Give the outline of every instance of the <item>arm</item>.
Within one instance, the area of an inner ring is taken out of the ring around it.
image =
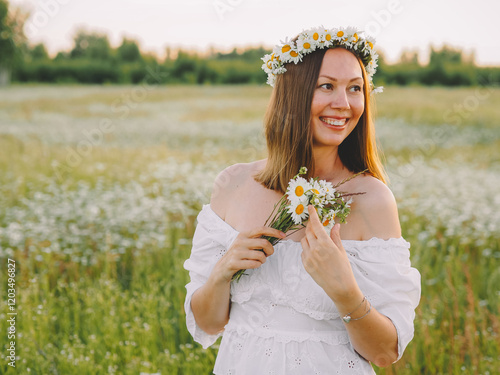
[[[259,237],[263,235],[285,238],[285,234],[275,229],[267,227],[258,227],[247,233],[240,233],[226,253],[215,265],[206,283],[194,292],[191,301],[191,308],[197,324],[204,331],[209,334],[216,334],[223,330],[229,319],[230,303],[230,284],[233,275],[241,269],[251,269],[258,268],[266,261],[266,257],[272,254],[274,250],[270,242]],[[226,169],[216,179],[210,204],[213,210],[217,212],[219,216],[223,218],[219,213],[225,213],[227,208],[227,201],[231,199],[231,193],[237,187],[238,183],[235,179],[235,174],[231,173],[230,169]],[[264,252],[254,250],[263,249]]]
[[[339,232],[340,225],[336,224],[328,237],[323,228],[315,211],[312,207],[309,211],[311,213],[305,236],[302,241],[303,252],[302,257],[305,269],[310,273],[313,278],[325,291],[334,302],[341,316],[352,312],[352,319],[360,318],[367,312],[368,304],[364,304],[357,309],[364,297],[355,279],[346,253],[342,245]],[[388,366],[398,359],[398,338],[396,329],[390,319],[380,313],[372,306],[370,312],[360,320],[351,320],[346,326],[352,345],[361,356],[380,367]],[[385,187],[374,193],[376,199],[370,198],[370,201],[359,202],[358,208],[366,223],[363,224],[363,238],[370,238],[374,236],[382,238],[398,237],[401,235],[395,202],[389,190]]]
[[[191,307],[197,323],[202,330],[209,334],[216,334],[223,330],[229,319],[230,303],[230,285],[232,277],[236,272],[242,269],[254,269],[259,267],[266,261],[266,257],[273,254],[274,250],[271,244],[268,240],[260,238],[262,235],[281,238],[285,238],[285,234],[275,229],[267,227],[258,227],[248,233],[240,233],[231,247],[215,266],[207,282],[194,293],[191,302]],[[261,249],[265,251],[255,251]]]

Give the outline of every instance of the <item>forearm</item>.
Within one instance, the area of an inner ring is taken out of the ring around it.
[[[209,334],[215,334],[221,331],[227,323],[229,318],[230,302],[230,283],[224,280],[217,279],[213,274],[205,284],[194,293],[191,299],[191,308],[197,324],[202,330]]]
[[[342,317],[349,313],[352,319],[349,323],[344,323],[348,332],[352,345],[357,352],[366,359],[378,366],[383,367],[391,365],[397,359],[398,353],[398,339],[396,329],[390,319],[380,313],[372,306],[368,313],[370,306],[369,301],[365,302],[357,309],[356,308],[363,299],[363,295],[360,290],[352,297],[345,301],[337,300],[336,305]]]

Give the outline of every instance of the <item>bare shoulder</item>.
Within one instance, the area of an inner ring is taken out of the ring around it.
[[[375,237],[384,239],[393,238],[397,238],[401,236],[401,231],[396,200],[392,192],[388,186],[373,176],[364,175],[354,180],[358,180],[356,184],[356,191],[366,193],[355,197],[355,209],[362,222],[362,236],[365,240]]]
[[[218,214],[221,218],[225,218],[228,206],[228,202],[230,202],[237,196],[239,192],[248,182],[257,171],[262,168],[266,161],[261,160],[249,163],[240,163],[229,166],[219,173],[214,182],[211,196],[210,205],[213,211]]]

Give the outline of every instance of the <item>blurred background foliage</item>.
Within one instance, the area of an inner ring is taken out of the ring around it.
[[[111,46],[107,35],[82,29],[75,34],[71,51],[59,51],[56,56],[50,57],[44,44],[29,45],[21,30],[28,15],[19,9],[9,9],[7,0],[0,0],[0,83],[18,82],[71,83],[93,84],[112,83],[136,84],[141,82],[151,69],[162,76],[162,83],[189,84],[231,84],[262,83],[266,82],[266,75],[261,69],[261,57],[270,51],[263,47],[243,49],[234,49],[230,52],[222,52],[212,49],[207,53],[200,53],[179,49],[174,50],[167,48],[165,59],[159,59],[154,55],[143,52],[136,40],[124,38],[119,46],[115,48]],[[428,63],[423,65],[417,51],[404,51],[397,64],[387,64],[382,54],[379,60],[379,68],[375,82],[376,85],[426,85],[461,86],[492,85],[500,80],[500,67],[479,67],[475,63],[473,54],[467,55],[461,50],[446,45],[439,49],[431,47]]]

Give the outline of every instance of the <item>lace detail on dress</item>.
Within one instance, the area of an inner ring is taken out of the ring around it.
[[[216,262],[222,258],[223,256],[227,251],[227,249],[223,246],[219,244],[214,241],[211,242],[213,243],[215,262]]]
[[[264,329],[260,329],[252,330],[246,327],[240,326],[234,326],[230,323],[225,327],[224,334],[235,333],[242,337],[246,337],[249,335],[254,335],[261,338],[268,339],[272,339],[280,343],[288,343],[293,342],[302,343],[307,341],[320,343],[321,342],[330,345],[346,345],[350,343],[348,333],[343,331],[321,332],[316,331],[314,332],[302,332],[298,333],[278,332],[274,330]]]
[[[274,337],[264,338],[248,333],[241,334],[232,330],[226,330],[221,345],[214,370],[215,374],[235,374],[234,369],[238,369],[237,374],[248,375],[262,374],[289,375],[302,375],[306,374],[329,375],[333,374],[344,375],[348,374],[357,375],[375,374],[369,363],[357,355],[350,345],[341,344],[333,346],[325,343],[306,341],[299,342],[293,341],[284,342],[275,340]]]

